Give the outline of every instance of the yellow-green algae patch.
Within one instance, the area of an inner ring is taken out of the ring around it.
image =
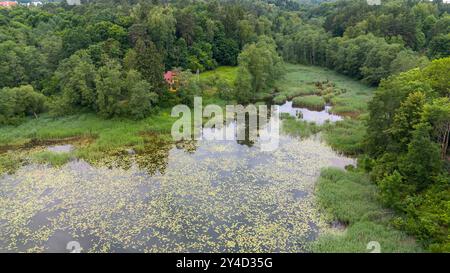
[[[124,155],[128,163],[126,169],[105,159],[106,164],[91,165],[81,160],[72,161],[59,168],[36,164],[24,166],[14,174],[0,176],[0,251],[12,251],[35,252],[47,251],[66,252],[66,244],[73,240],[79,241],[84,252],[118,252],[122,251],[157,252],[296,252],[308,251],[304,246],[317,235],[317,230],[324,226],[315,204],[313,194],[314,183],[321,169],[339,160],[351,164],[351,160],[339,156],[320,142],[311,139],[301,140],[282,136],[279,149],[272,153],[261,152],[257,144],[252,148],[232,142],[204,142],[174,145],[144,152]]]

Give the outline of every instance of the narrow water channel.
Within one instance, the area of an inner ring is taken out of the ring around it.
[[[316,111],[305,108],[298,107],[294,107],[292,101],[288,101],[279,107],[281,113],[286,113],[294,117],[299,118],[308,122],[312,122],[318,125],[321,125],[328,121],[331,122],[341,121],[343,119],[341,116],[333,114],[330,111],[332,107],[330,105],[326,105],[324,110],[320,111]]]

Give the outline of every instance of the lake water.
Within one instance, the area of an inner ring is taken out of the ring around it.
[[[279,148],[273,152],[262,152],[258,142],[241,146],[237,141],[206,141],[151,145],[145,153],[126,153],[119,158],[105,158],[102,164],[93,166],[82,160],[73,161],[59,168],[34,164],[24,166],[12,175],[2,175],[0,179],[0,252],[70,252],[66,248],[69,241],[79,242],[83,252],[307,252],[307,244],[316,237],[318,230],[326,225],[321,220],[313,195],[314,185],[321,168],[330,166],[343,167],[348,164],[354,164],[354,160],[340,156],[317,139],[302,140],[281,135]],[[60,152],[71,151],[72,147],[52,147]]]
[[[288,101],[279,107],[281,113],[287,113],[294,117],[299,117],[299,114],[303,120],[316,123],[318,125],[323,125],[326,121],[333,122],[344,120],[341,116],[330,113],[331,107],[330,105],[326,105],[324,110],[320,111],[316,111],[305,108],[293,107],[293,101]]]

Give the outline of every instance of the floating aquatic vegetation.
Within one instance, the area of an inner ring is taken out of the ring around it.
[[[13,251],[34,252],[51,251],[64,252],[67,242],[74,240],[79,241],[84,252],[230,252],[304,252],[306,243],[314,238],[318,228],[324,226],[315,207],[313,193],[314,182],[322,167],[329,166],[336,160],[351,161],[335,154],[332,150],[321,143],[310,139],[300,140],[282,136],[280,143],[280,148],[272,153],[261,152],[257,142],[253,148],[233,142],[198,142],[164,145],[147,143],[133,155],[125,151],[117,152],[113,161],[125,162],[126,167],[100,163],[93,165],[81,160],[72,161],[59,168],[33,164],[22,167],[13,175],[4,175],[0,180],[0,251]]]
[[[15,172],[23,164],[23,160],[16,154],[11,152],[7,152],[9,153],[0,154],[0,175],[7,173],[11,174]]]

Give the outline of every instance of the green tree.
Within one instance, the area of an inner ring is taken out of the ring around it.
[[[214,38],[213,53],[213,57],[219,64],[224,65],[235,66],[237,63],[237,57],[239,53],[239,47],[237,42],[233,39],[225,38],[223,34],[222,34]]]
[[[251,75],[249,71],[244,67],[240,67],[238,71],[238,76],[235,83],[235,96],[237,100],[241,103],[247,103],[251,102],[254,98],[255,97],[254,88],[252,85],[253,80]]]
[[[31,85],[24,85],[19,87],[11,88],[6,88],[0,89],[0,125],[10,124],[14,124],[24,117],[29,116],[33,116],[37,118],[39,113],[43,112],[45,108],[46,97],[42,94],[35,91]]]
[[[430,136],[431,126],[421,122],[416,128],[412,135],[412,139],[408,146],[408,151],[404,159],[400,163],[400,171],[408,182],[416,186],[417,190],[421,191],[425,189],[433,183],[435,177],[441,172],[442,164],[440,156],[440,150],[438,144],[432,141]]]
[[[435,59],[442,58],[450,56],[450,33],[446,34],[441,34],[433,38],[430,43],[428,51],[428,56],[429,54],[430,58]]]
[[[124,111],[124,105],[123,105],[125,98],[123,92],[123,81],[121,75],[121,67],[118,63],[111,61],[104,66],[99,69],[95,81],[97,94],[97,98],[96,103],[98,107],[99,113],[104,117],[108,118],[122,115]]]
[[[138,72],[134,70],[130,70],[126,75],[124,87],[128,90],[127,95],[129,101],[128,103],[129,115],[135,119],[140,119],[144,118],[150,114],[153,108],[154,104],[158,102],[158,97],[157,93],[153,92],[150,84],[144,80]]]
[[[429,123],[432,127],[432,136],[435,141],[440,144],[441,148],[441,159],[445,160],[447,153],[449,144],[450,132],[450,99],[446,97],[444,98],[439,98],[435,99],[432,103],[425,105],[422,117],[422,122]]]
[[[405,149],[410,142],[412,134],[416,125],[420,123],[423,109],[426,99],[425,95],[421,92],[416,92],[409,94],[405,101],[402,102],[400,107],[396,110],[392,126],[389,130],[392,135],[393,141],[400,144],[400,149]]]
[[[422,68],[428,65],[429,61],[427,57],[426,56],[422,56],[415,52],[411,50],[401,50],[397,55],[395,59],[391,62],[390,67],[390,74],[394,75],[403,72],[416,68]]]
[[[369,51],[367,55],[364,63],[361,69],[363,80],[368,83],[373,85],[377,85],[381,79],[385,78],[390,75],[390,67],[392,62],[397,56],[397,55],[401,50],[403,46],[399,44],[387,44],[384,40],[380,39],[378,43]]]
[[[421,70],[417,69],[408,71],[381,81],[379,88],[375,92],[373,98],[368,105],[369,111],[369,115],[367,133],[367,151],[373,156],[378,156],[387,151],[390,143],[393,143],[392,137],[389,131],[394,121],[395,113],[405,99],[413,92],[421,92],[427,96],[433,94],[434,92],[430,84],[421,80],[423,76]]]
[[[142,40],[138,40],[136,44],[135,50],[136,54],[136,65],[135,69],[139,71],[144,79],[156,90],[161,90],[162,91],[164,70],[163,57],[154,44],[150,41],[146,43]]]
[[[96,109],[95,104],[96,96],[95,85],[96,69],[86,51],[81,51],[62,62],[55,74],[55,78],[57,79],[59,88],[62,93],[62,105],[57,106],[63,109],[53,109],[57,112],[60,111],[65,112],[70,108],[75,109],[80,107],[94,110]]]
[[[238,61],[241,73],[238,72],[237,83],[243,83],[248,81],[248,74],[250,75],[251,83],[251,92],[256,93],[267,90],[272,87],[276,79],[278,79],[283,73],[283,65],[282,58],[278,55],[274,41],[267,37],[261,36],[257,43],[247,45],[238,57]],[[239,79],[244,76],[247,79]]]
[[[429,83],[434,90],[438,92],[438,95],[444,97],[450,97],[450,79],[449,75],[450,67],[450,57],[445,58],[432,61],[432,63],[423,69],[423,80]]]
[[[173,14],[173,9],[169,7],[155,6],[149,12],[147,18],[147,25],[149,32],[150,37],[152,40],[160,50],[167,49],[173,44],[175,38],[176,24],[176,20]]]

